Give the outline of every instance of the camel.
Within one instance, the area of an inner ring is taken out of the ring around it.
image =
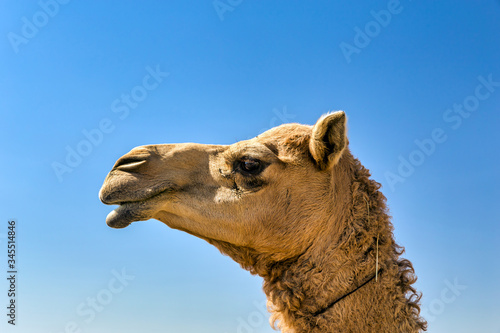
[[[208,242],[252,273],[262,277],[272,326],[288,333],[311,332],[418,332],[426,330],[426,322],[420,315],[420,295],[412,285],[417,280],[411,262],[400,257],[404,249],[395,243],[385,197],[379,190],[381,185],[370,178],[370,172],[349,152],[345,112],[337,111],[323,116],[312,126],[297,124],[284,124],[271,129],[254,138],[229,145],[205,145],[192,143],[151,145],[136,147],[118,160],[106,178],[99,194],[102,203],[120,206],[107,216],[106,224],[114,228],[124,228],[133,222],[157,219],[171,228],[187,232]]]

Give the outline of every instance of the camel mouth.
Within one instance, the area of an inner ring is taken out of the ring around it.
[[[130,225],[131,223],[139,221],[145,221],[151,218],[150,213],[151,209],[158,200],[156,199],[162,197],[166,194],[171,193],[173,190],[169,187],[165,187],[162,189],[157,189],[154,191],[150,191],[145,195],[138,197],[134,197],[132,201],[107,201],[105,196],[103,197],[101,189],[100,198],[103,203],[110,205],[118,205],[118,207],[109,213],[106,218],[106,224],[110,227],[118,229],[124,228]]]
[[[156,197],[162,197],[164,193],[169,193],[174,191],[174,186],[169,182],[146,184],[150,186],[140,186],[149,181],[135,174],[119,170],[113,170],[106,179],[99,193],[99,198],[104,204],[111,205],[117,205],[119,206],[108,214],[106,218],[106,224],[110,227],[119,229],[124,228],[137,221],[144,221],[150,219],[149,213],[151,207],[154,203]]]

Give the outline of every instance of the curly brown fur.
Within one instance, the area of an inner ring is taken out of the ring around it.
[[[349,205],[344,207],[339,220],[326,221],[325,232],[300,256],[277,262],[268,259],[265,255],[256,253],[251,249],[246,249],[211,240],[210,242],[253,274],[258,274],[264,278],[263,288],[268,298],[268,307],[273,314],[271,319],[282,332],[416,332],[426,329],[426,321],[419,316],[420,311],[419,302],[421,297],[412,285],[416,280],[411,262],[400,257],[405,250],[396,244],[393,235],[393,226],[387,211],[385,196],[379,190],[381,185],[370,178],[370,173],[349,152],[345,152],[336,170],[346,174],[339,180],[333,180],[333,189],[340,190],[345,179],[350,179],[349,194]],[[351,290],[353,285],[375,273],[376,243],[378,238],[380,276],[377,281],[373,280],[351,295],[337,303],[332,308],[327,308],[330,303]]]

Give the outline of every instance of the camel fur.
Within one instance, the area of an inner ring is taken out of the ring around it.
[[[370,172],[350,153],[346,131],[346,116],[341,110],[321,117],[314,126],[287,124],[273,128],[252,139],[225,146],[193,144],[156,145],[137,147],[117,161],[101,188],[100,197],[104,203],[121,205],[107,216],[107,225],[121,229],[133,222],[155,218],[172,228],[182,230],[207,241],[251,272],[264,278],[263,289],[267,297],[272,325],[287,333],[314,332],[419,332],[426,329],[426,321],[420,317],[420,296],[412,285],[417,280],[411,262],[402,258],[403,248],[396,244],[385,198],[380,191],[380,184],[370,179]]]

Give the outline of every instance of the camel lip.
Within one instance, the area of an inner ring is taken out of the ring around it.
[[[167,193],[170,189],[168,188],[160,192],[139,200],[131,201],[108,203],[110,205],[118,205],[118,207],[109,213],[106,218],[106,224],[110,227],[117,229],[125,228],[134,222],[147,220],[151,218],[150,212],[155,203],[155,199]]]
[[[148,200],[155,196],[159,195],[165,192],[173,191],[174,187],[171,182],[158,183],[144,188],[140,188],[139,185],[141,185],[140,179],[137,175],[131,178],[131,172],[119,171],[120,172],[113,171],[108,176],[101,188],[99,192],[99,198],[102,203],[109,205],[120,205],[124,203],[137,202]]]
[[[106,218],[106,224],[110,227],[117,229],[125,228],[134,222],[146,219],[143,213],[143,208],[140,203],[122,203],[119,207],[109,213]]]
[[[109,227],[113,228],[118,229],[124,228],[128,226],[132,223],[131,219],[127,218],[121,214],[119,213],[121,206],[116,209],[112,211],[107,215],[106,219],[106,223]]]
[[[122,204],[117,208],[109,213],[106,217],[106,223],[109,227],[117,229],[121,229],[127,227],[132,223],[140,220],[139,215],[135,213],[133,209],[130,209],[130,205]]]
[[[111,192],[103,193],[102,188],[99,194],[99,198],[101,202],[107,205],[123,205],[128,203],[139,202],[146,200],[147,200],[151,197],[152,197],[157,194],[151,194],[153,195],[143,197],[139,197],[132,199],[127,200],[124,198],[120,198],[118,193],[116,192]]]

